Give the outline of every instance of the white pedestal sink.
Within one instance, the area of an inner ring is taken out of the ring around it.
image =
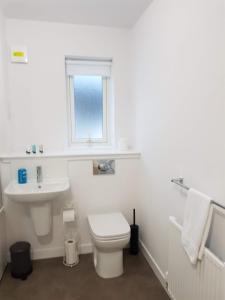
[[[23,184],[19,184],[14,181],[10,182],[4,191],[4,194],[8,196],[11,199],[17,202],[28,204],[30,209],[32,221],[33,221],[35,231],[38,236],[44,236],[50,233],[52,221],[51,208],[51,202],[57,197],[61,194],[68,190],[70,186],[68,178],[60,178],[58,179],[46,180],[40,183],[34,182]]]

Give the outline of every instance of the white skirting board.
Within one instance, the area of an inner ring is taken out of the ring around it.
[[[142,253],[146,259],[156,276],[164,288],[168,295],[167,285],[166,276],[162,271],[153,257],[143,242],[143,241],[140,240],[139,242],[140,244],[140,248]]]
[[[52,248],[36,249],[33,250],[31,254],[33,260],[44,259],[60,257],[63,257],[65,252],[64,247],[56,247]],[[89,244],[81,244],[79,247],[79,253],[81,254],[85,254],[92,253],[92,249],[93,247],[91,243]],[[8,252],[8,262],[10,262],[10,255]]]

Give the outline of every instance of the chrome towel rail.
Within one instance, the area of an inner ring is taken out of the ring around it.
[[[187,190],[191,189],[190,188],[184,184],[184,178],[175,178],[177,179],[172,179],[171,182],[174,183]]]
[[[190,191],[190,187],[186,186],[184,183],[184,178],[173,178],[171,181],[171,182],[176,184],[184,189],[188,191],[189,189]],[[212,200],[212,204],[214,204],[225,210],[225,206],[222,206],[224,205],[217,203],[219,202],[213,201]]]

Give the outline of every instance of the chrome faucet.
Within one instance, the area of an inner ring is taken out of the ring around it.
[[[42,177],[42,167],[41,166],[37,166],[36,168],[37,182],[37,183],[41,183],[43,178]]]

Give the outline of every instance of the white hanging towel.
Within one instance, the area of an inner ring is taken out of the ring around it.
[[[182,244],[192,264],[196,264],[199,257],[201,260],[201,255],[200,251],[206,242],[210,227],[212,217],[211,208],[212,199],[208,196],[198,191],[191,188],[188,192],[188,196],[185,209],[183,226],[182,233]]]

